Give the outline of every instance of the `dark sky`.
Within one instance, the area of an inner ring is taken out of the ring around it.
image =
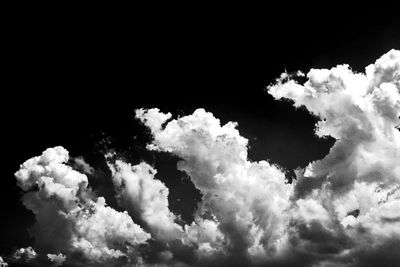
[[[237,121],[242,135],[250,140],[250,159],[255,160],[268,159],[290,171],[326,155],[334,141],[317,139],[313,134],[315,119],[302,109],[296,110],[290,105],[275,101],[265,92],[265,88],[286,69],[290,72],[300,69],[306,72],[311,68],[328,68],[345,62],[358,71],[363,71],[364,67],[392,48],[400,48],[399,17],[391,6],[384,11],[369,9],[358,12],[328,7],[318,10],[277,7],[269,6],[253,14],[239,8],[234,12],[227,9],[208,13],[194,11],[175,14],[149,9],[114,14],[102,13],[60,14],[56,11],[49,16],[30,14],[29,9],[14,14],[7,22],[7,37],[2,40],[7,44],[2,53],[6,58],[2,95],[3,169],[0,197],[1,222],[0,233],[0,254],[8,253],[14,249],[31,245],[26,229],[34,222],[34,216],[20,204],[21,191],[16,186],[13,174],[21,163],[51,146],[61,145],[67,148],[72,156],[83,156],[106,181],[108,174],[101,156],[99,142],[108,137],[112,145],[134,164],[145,159],[159,170],[157,177],[165,182],[170,189],[171,210],[181,213],[184,220],[189,221],[199,195],[184,175],[175,169],[176,159],[169,156],[145,151],[145,144],[149,138],[144,127],[134,120],[134,109],[142,107],[156,107],[176,115],[190,114],[197,108],[202,107],[211,112],[223,122]],[[94,187],[113,205],[111,181],[99,182],[92,178]]]

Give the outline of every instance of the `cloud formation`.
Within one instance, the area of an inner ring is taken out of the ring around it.
[[[196,188],[203,194],[194,224],[185,226],[188,241],[196,246],[198,256],[203,260],[214,255],[226,255],[230,257],[234,255],[239,259],[265,258],[279,253],[281,245],[286,242],[284,231],[289,223],[287,211],[291,204],[289,198],[292,193],[292,185],[286,182],[284,173],[276,166],[272,165],[265,161],[253,162],[247,160],[247,139],[241,136],[236,128],[237,124],[231,122],[221,127],[220,121],[211,114],[202,109],[198,109],[191,115],[167,122],[164,128],[159,127],[171,116],[161,113],[157,109],[147,110],[138,110],[136,116],[151,129],[154,138],[153,142],[147,147],[152,150],[163,151],[171,153],[182,159],[178,164],[178,168],[188,174]],[[153,119],[156,123],[150,123]]]
[[[143,162],[134,166],[121,160],[117,160],[114,162],[109,162],[109,166],[112,173],[112,178],[117,192],[117,196],[122,206],[126,208],[131,215],[135,217],[139,217],[150,229],[152,234],[159,239],[168,240],[180,238],[182,231],[182,227],[175,223],[176,216],[169,209],[168,197],[169,191],[167,187],[159,180],[155,179],[156,170],[148,164]]]
[[[343,235],[344,240],[332,240],[332,247],[335,253],[334,257],[319,252],[319,257],[328,257],[337,267],[339,263],[357,266],[376,266],[373,261],[365,261],[365,256],[375,254],[382,259],[388,255],[376,252],[390,244],[400,250],[399,243],[393,240],[400,240],[400,133],[397,128],[400,123],[400,51],[392,50],[367,67],[365,73],[355,73],[346,65],[340,65],[331,69],[311,69],[307,75],[307,82],[300,84],[285,74],[273,85],[268,88],[268,92],[277,99],[290,99],[296,107],[304,106],[313,114],[321,119],[316,126],[316,134],[321,137],[330,136],[337,140],[327,156],[320,160],[310,163],[299,176],[295,184],[295,193],[296,203],[300,210],[307,200],[315,203],[307,208],[307,218],[314,217],[314,223],[318,223],[322,230]],[[301,238],[312,247],[321,247],[321,243],[327,241],[310,238]],[[307,234],[312,234],[312,227],[306,225]],[[398,257],[394,257],[394,263],[399,263]]]
[[[33,260],[37,257],[37,253],[36,252],[33,248],[29,246],[30,247],[25,248],[21,248],[16,250],[13,255],[13,259],[20,261],[28,262]]]
[[[8,265],[9,264],[5,262],[1,256],[0,259],[0,267],[7,267]]]
[[[133,253],[138,246],[145,243],[151,236],[138,225],[133,222],[127,212],[119,212],[107,206],[104,198],[95,196],[88,186],[88,181],[85,175],[74,170],[69,166],[65,164],[68,160],[68,151],[61,147],[46,149],[41,156],[35,157],[26,161],[15,174],[18,184],[25,192],[22,200],[24,205],[33,212],[36,218],[36,222],[30,230],[31,235],[35,238],[35,248],[39,254],[57,254],[61,253],[66,256],[66,261],[71,263],[80,262],[97,266],[109,266],[115,259],[128,258],[128,254]],[[50,257],[54,261],[57,257]]]
[[[306,266],[319,267],[342,266],[394,266],[400,263],[400,134],[397,128],[400,123],[400,51],[392,50],[367,67],[365,73],[355,73],[346,64],[329,69],[312,69],[306,75],[299,71],[296,75],[308,78],[303,85],[296,81],[296,77],[285,73],[267,90],[276,100],[287,99],[297,107],[304,107],[320,119],[315,132],[319,137],[330,136],[337,140],[328,155],[297,172],[297,179],[288,184],[283,169],[266,161],[251,161],[248,157],[248,140],[240,134],[234,121],[223,125],[213,114],[198,108],[193,114],[174,119],[170,113],[163,113],[158,109],[138,109],[135,117],[151,130],[152,140],[147,146],[149,150],[169,153],[179,158],[177,168],[187,174],[202,196],[193,222],[185,225],[169,208],[169,190],[156,176],[157,171],[145,161],[134,166],[115,155],[106,155],[121,212],[107,206],[105,199],[92,191],[85,173],[94,174],[84,161],[74,160],[74,168],[68,166],[68,151],[61,147],[49,148],[40,156],[27,160],[15,174],[18,184],[24,192],[22,200],[25,206],[35,214],[36,222],[29,232],[34,238],[35,260],[58,266],[63,264],[77,266]],[[21,259],[28,252],[28,248],[20,250]]]
[[[47,256],[49,259],[53,264],[53,266],[61,266],[64,262],[66,260],[66,256],[61,253],[57,254],[59,255],[53,254],[47,254]]]
[[[73,165],[74,169],[75,169],[84,173],[88,175],[93,175],[95,170],[94,169],[94,168],[89,165],[85,160],[83,157],[76,157],[72,158]]]

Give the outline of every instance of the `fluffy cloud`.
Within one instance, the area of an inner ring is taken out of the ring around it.
[[[66,260],[66,256],[60,253],[58,255],[54,254],[47,254],[47,256],[49,259],[53,264],[53,266],[61,266],[64,262]]]
[[[249,259],[246,263],[283,264],[302,258],[308,257],[303,266],[339,264],[356,265],[363,261],[362,256],[384,247],[394,238],[400,238],[399,226],[400,134],[396,128],[399,124],[400,104],[399,84],[400,52],[393,49],[367,68],[365,74],[355,73],[346,64],[330,69],[312,69],[307,75],[308,80],[301,85],[285,73],[276,83],[267,89],[276,99],[291,99],[296,107],[304,106],[313,114],[321,118],[316,128],[316,134],[321,137],[330,136],[338,140],[324,159],[309,164],[299,175],[293,185],[285,184],[285,176],[279,168],[264,161],[252,162],[247,159],[247,141],[236,129],[236,124],[231,122],[221,126],[219,120],[203,109],[198,109],[191,115],[171,120],[171,114],[164,114],[157,109],[137,110],[136,115],[152,132],[153,140],[147,147],[151,150],[169,152],[179,157],[178,169],[187,173],[203,197],[198,209],[195,222],[185,227],[184,241],[195,245],[198,257],[214,255],[231,258],[237,256]]]
[[[17,260],[18,261],[23,261],[28,262],[36,258],[37,257],[37,253],[36,252],[33,248],[29,246],[30,247],[25,248],[21,248],[16,250],[13,255],[13,259]]]
[[[0,259],[0,267],[7,267],[8,265],[9,264],[5,262],[1,256]]]
[[[308,81],[301,85],[287,75],[283,75],[276,84],[269,87],[268,92],[277,99],[285,98],[292,100],[296,107],[304,106],[313,114],[322,119],[317,123],[316,135],[321,136],[331,136],[337,140],[327,156],[320,160],[310,163],[298,179],[295,185],[296,198],[304,207],[305,201],[311,201],[315,203],[306,209],[308,218],[315,216],[315,223],[321,224],[326,230],[340,232],[354,244],[341,245],[334,261],[344,260],[347,264],[358,265],[352,257],[360,257],[373,252],[375,246],[377,251],[393,239],[400,239],[400,133],[397,128],[400,123],[400,51],[392,50],[367,67],[365,73],[355,73],[346,65],[341,65],[331,69],[311,69],[307,75]],[[326,213],[329,213],[330,224],[326,223]],[[309,238],[308,243],[319,243]]]
[[[305,176],[320,179],[329,179],[334,192],[346,191],[357,179],[372,181],[377,180],[390,183],[396,182],[400,174],[400,167],[398,163],[400,135],[395,127],[399,125],[398,115],[400,110],[399,79],[399,51],[392,50],[377,61],[375,65],[371,65],[366,68],[366,74],[353,73],[346,64],[327,70],[312,69],[307,75],[308,81],[302,86],[293,80],[281,81],[269,88],[269,93],[278,99],[285,98],[293,100],[295,106],[304,106],[312,113],[320,117],[321,121],[317,125],[316,135],[321,136],[331,136],[338,140],[329,154],[322,160],[310,164],[305,171]]]
[[[94,173],[94,168],[89,165],[85,160],[83,157],[74,157],[76,158],[72,158],[73,165],[74,169],[78,170],[84,173],[89,175],[93,175]]]
[[[203,196],[195,221],[192,225],[185,227],[188,242],[196,243],[199,250],[205,252],[207,256],[212,252],[247,258],[264,256],[273,257],[279,250],[282,245],[284,234],[288,226],[289,218],[288,210],[291,204],[289,199],[292,193],[292,185],[286,183],[284,173],[276,166],[272,165],[265,161],[253,162],[247,160],[247,139],[241,136],[236,128],[236,123],[231,122],[221,126],[220,121],[211,114],[202,109],[198,109],[191,115],[167,122],[169,115],[161,113],[156,109],[149,110],[137,110],[136,115],[152,132],[154,140],[148,147],[153,150],[170,152],[182,159],[178,164],[178,168],[188,174],[196,187],[200,190]],[[161,127],[165,123],[165,127]]]
[[[157,171],[145,161],[134,166],[112,154],[106,156],[118,202],[124,212],[118,211],[106,205],[105,198],[97,196],[90,188],[85,173],[95,175],[84,161],[74,160],[74,169],[68,165],[68,151],[61,147],[47,149],[42,155],[27,160],[15,174],[18,184],[24,192],[22,200],[25,206],[35,214],[36,222],[30,231],[35,240],[35,259],[47,254],[46,261],[54,265],[69,264],[76,266],[272,266],[326,267],[335,266],[394,266],[400,264],[400,133],[397,128],[400,123],[400,51],[392,50],[367,67],[365,73],[355,73],[346,64],[329,69],[312,69],[306,75],[299,71],[296,75],[306,77],[307,81],[300,85],[293,76],[285,73],[272,85],[268,87],[268,92],[276,99],[289,99],[297,107],[303,106],[320,119],[316,126],[316,136],[332,136],[336,141],[329,154],[298,171],[296,180],[289,184],[281,168],[266,161],[255,162],[248,159],[248,140],[239,133],[236,123],[230,122],[224,125],[212,114],[198,108],[193,114],[174,119],[170,113],[163,113],[158,109],[138,109],[135,116],[150,129],[153,139],[147,146],[149,150],[167,152],[179,158],[177,168],[187,174],[202,196],[193,222],[183,226],[178,215],[170,211],[168,202],[169,190],[156,176]],[[21,258],[32,249],[20,249]]]
[[[35,239],[35,249],[44,255],[62,253],[72,262],[76,260],[90,264],[110,266],[115,259],[127,258],[129,253],[140,245],[145,243],[151,237],[139,225],[135,224],[126,212],[119,212],[107,206],[103,197],[95,197],[88,187],[88,181],[85,175],[74,170],[65,164],[68,160],[68,151],[61,147],[48,148],[41,156],[35,157],[26,161],[15,174],[19,185],[25,192],[23,198],[24,205],[33,212],[36,218],[36,223],[29,231]],[[61,258],[53,257],[49,259],[57,259]]]
[[[168,196],[169,192],[168,188],[159,180],[155,179],[156,170],[148,164],[143,162],[140,164],[133,166],[121,160],[117,160],[114,162],[109,161],[109,166],[112,172],[112,178],[117,191],[117,196],[122,206],[126,207],[131,215],[135,217],[139,217],[150,229],[152,234],[160,239],[167,240],[176,239],[180,237],[182,232],[182,227],[175,223],[176,216],[169,210]]]

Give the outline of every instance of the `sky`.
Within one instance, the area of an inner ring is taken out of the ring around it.
[[[400,260],[397,252],[400,248],[400,168],[400,138],[398,129],[400,109],[400,34],[397,14],[390,8],[380,12],[371,7],[358,12],[338,8],[314,10],[280,9],[269,6],[254,15],[226,10],[204,16],[187,13],[176,16],[146,10],[142,15],[100,16],[96,20],[83,15],[45,18],[38,15],[29,22],[18,19],[24,12],[17,12],[11,23],[6,72],[7,82],[2,104],[5,161],[1,188],[0,259],[12,266],[381,266],[396,266]]]

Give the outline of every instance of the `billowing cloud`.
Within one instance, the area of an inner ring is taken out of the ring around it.
[[[13,254],[13,259],[20,261],[28,262],[33,260],[37,257],[37,253],[36,252],[33,248],[29,246],[30,247],[25,248],[21,248],[16,250]]]
[[[159,180],[155,179],[156,170],[148,164],[143,162],[140,164],[133,166],[121,160],[117,160],[114,162],[109,161],[109,166],[112,172],[112,178],[117,191],[117,196],[122,206],[124,206],[132,216],[140,218],[150,229],[152,234],[160,239],[167,240],[175,239],[179,238],[182,232],[182,227],[175,223],[176,216],[169,210],[168,196],[169,192],[168,188]]]
[[[148,147],[152,150],[169,152],[182,159],[178,164],[178,168],[188,174],[196,188],[200,190],[203,196],[194,224],[186,227],[189,241],[197,244],[198,249],[205,252],[205,258],[212,252],[224,255],[233,255],[242,258],[272,257],[279,252],[280,248],[285,241],[285,234],[289,221],[289,216],[287,212],[291,204],[289,199],[292,193],[292,185],[286,182],[284,173],[276,166],[272,165],[265,161],[252,162],[247,159],[247,139],[241,136],[236,128],[237,124],[231,122],[221,126],[220,121],[211,114],[202,109],[198,109],[191,115],[167,122],[170,116],[162,113],[155,109],[146,111],[140,109],[135,113],[141,121],[150,128],[154,137],[153,141]],[[159,127],[166,122],[164,129]],[[152,124],[153,119],[157,122]]]
[[[321,119],[316,126],[316,134],[321,137],[330,136],[337,140],[327,156],[320,160],[310,163],[299,176],[295,184],[295,190],[299,211],[305,208],[308,218],[315,216],[315,222],[327,231],[334,231],[344,237],[347,241],[336,240],[332,245],[336,254],[331,259],[337,263],[342,260],[347,265],[376,266],[372,261],[364,261],[368,254],[373,254],[389,243],[400,249],[399,242],[392,242],[400,239],[400,134],[397,128],[400,123],[400,51],[392,50],[367,67],[365,73],[355,73],[346,65],[341,65],[331,69],[311,69],[307,75],[308,80],[303,84],[298,83],[288,75],[284,75],[268,89],[269,93],[277,99],[290,99],[296,107],[304,106],[313,114]],[[328,240],[316,240],[311,236],[303,239],[308,239],[308,245],[321,247],[321,243]],[[301,225],[307,231],[312,235],[312,227]],[[304,207],[305,202],[315,202],[312,206]],[[318,257],[327,257],[327,253],[320,253]],[[376,257],[384,257],[383,253],[376,253]]]
[[[374,65],[367,66],[365,74],[352,72],[348,65],[341,65],[331,69],[312,69],[307,75],[308,80],[303,86],[292,80],[279,80],[277,84],[269,87],[269,93],[277,99],[286,98],[292,100],[296,107],[304,106],[313,114],[321,118],[317,125],[316,134],[321,137],[330,136],[338,140],[324,159],[310,164],[305,170],[304,177],[312,177],[329,181],[334,192],[340,193],[346,191],[358,180],[369,182],[376,181],[392,184],[397,182],[400,175],[400,165],[398,165],[400,136],[399,132],[396,128],[399,124],[400,101],[399,88],[399,51],[393,50],[381,57]],[[311,186],[306,189],[311,190]]]
[[[5,262],[1,256],[0,259],[0,267],[7,267],[8,265],[9,264]]]
[[[42,155],[27,160],[15,174],[19,185],[25,192],[23,198],[24,205],[33,212],[37,221],[29,231],[35,239],[35,249],[42,255],[63,253],[68,261],[86,262],[90,264],[110,266],[116,259],[128,258],[127,254],[135,250],[139,245],[144,244],[151,237],[139,225],[135,224],[126,212],[119,212],[106,205],[104,197],[95,197],[88,187],[88,181],[85,175],[74,170],[65,164],[68,160],[68,151],[61,147],[48,148]]]
[[[53,266],[61,266],[64,262],[66,260],[66,256],[61,253],[57,254],[58,255],[54,254],[47,254],[47,256],[49,259],[53,264]]]
[[[118,211],[106,205],[106,200],[91,190],[86,175],[91,172],[83,162],[68,167],[68,151],[61,147],[47,149],[42,155],[27,160],[15,174],[18,184],[24,192],[22,200],[25,206],[35,214],[36,222],[29,232],[35,239],[34,247],[38,258],[47,254],[46,262],[53,265],[70,264],[78,266],[296,266],[304,267],[357,266],[394,266],[400,263],[400,134],[397,128],[400,123],[400,51],[392,50],[367,67],[365,73],[354,73],[347,64],[328,69],[312,69],[306,75],[299,71],[295,76],[303,76],[307,81],[300,84],[294,76],[284,73],[267,91],[277,100],[288,99],[297,107],[304,107],[320,119],[316,126],[316,135],[320,137],[330,136],[337,140],[327,156],[297,171],[297,179],[289,184],[282,168],[267,161],[253,161],[248,158],[248,140],[239,133],[237,123],[229,122],[224,125],[211,113],[199,108],[193,114],[174,119],[170,113],[164,113],[157,109],[138,109],[135,116],[150,129],[152,140],[147,146],[149,150],[169,153],[179,158],[177,168],[186,173],[202,195],[193,222],[185,224],[169,208],[169,190],[156,176],[156,169],[144,161],[135,166],[114,154],[106,155],[117,199],[122,211]]]

